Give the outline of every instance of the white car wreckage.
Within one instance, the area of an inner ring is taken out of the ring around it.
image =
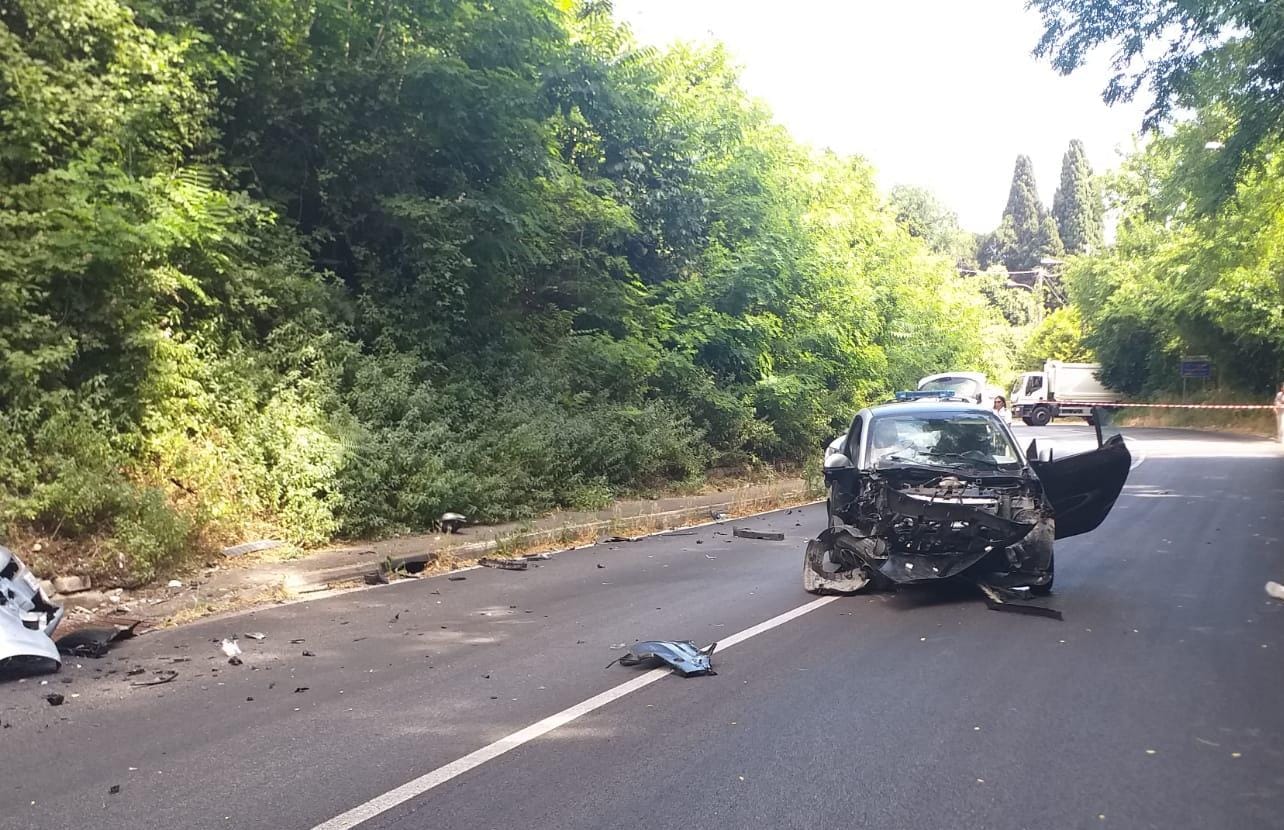
[[[6,547],[0,546],[0,676],[40,674],[59,670],[61,663],[59,651],[51,637],[63,617],[64,609],[51,601],[45,594],[34,574]]]

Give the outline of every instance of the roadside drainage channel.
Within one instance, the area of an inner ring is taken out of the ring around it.
[[[749,518],[788,509],[824,503],[820,500],[809,499],[802,490],[772,495],[770,499],[780,501],[780,506],[744,515],[711,520],[709,515],[729,511],[738,504],[734,501],[629,517],[625,519],[610,519],[538,530],[436,550],[429,550],[389,556],[375,561],[363,561],[315,572],[306,578],[287,576],[287,589],[294,593],[306,593],[322,591],[338,583],[364,581],[373,584],[383,581],[397,571],[421,571],[432,566],[444,555],[463,561],[451,573],[477,567],[476,560],[503,547],[525,550],[534,547],[559,544],[567,537],[607,534],[617,529],[620,522],[649,525],[652,529],[640,534],[635,538],[645,538],[666,533],[676,529],[690,529],[725,523],[735,518]],[[589,546],[589,544],[567,546],[567,550]]]

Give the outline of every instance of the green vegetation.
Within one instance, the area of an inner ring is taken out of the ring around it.
[[[287,0],[13,0],[0,6],[0,521],[12,538],[49,538],[80,551],[93,575],[114,582],[146,579],[212,544],[265,532],[300,543],[426,527],[448,508],[482,521],[527,517],[557,506],[596,507],[622,490],[697,478],[709,467],[811,459],[857,406],[946,366],[1010,372],[1010,327],[979,287],[895,221],[864,162],[800,147],[739,86],[735,69],[719,48],[638,49],[601,2],[387,0],[303,5]]]
[[[1065,73],[1075,70],[1089,50],[1106,43],[1118,45],[1117,75],[1104,94],[1108,101],[1127,99],[1148,81],[1153,97],[1147,126],[1164,127],[1107,182],[1108,201],[1120,214],[1115,246],[1071,261],[1067,274],[1071,300],[1083,318],[1085,342],[1103,363],[1103,380],[1127,394],[1169,396],[1180,387],[1178,363],[1182,354],[1208,354],[1213,360],[1219,398],[1265,401],[1284,373],[1284,159],[1284,8],[1278,3],[1150,0],[1122,5],[1104,0],[1031,0],[1044,18],[1046,31],[1037,51]],[[1146,64],[1139,59],[1146,49],[1162,57]],[[1183,108],[1192,114],[1174,123],[1170,116]]]

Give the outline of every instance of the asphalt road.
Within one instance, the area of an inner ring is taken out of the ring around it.
[[[824,520],[819,507],[737,523],[786,533],[783,543],[734,539],[728,526],[562,553],[529,572],[471,569],[459,576],[402,583],[146,635],[99,660],[72,662],[57,676],[0,686],[0,722],[7,763],[0,785],[0,828],[340,828],[672,828],[713,827],[1284,828],[1284,605],[1265,596],[1264,581],[1284,578],[1284,455],[1271,443],[1155,430],[1128,431],[1138,463],[1113,514],[1097,532],[1058,544],[1056,606],[1065,621],[994,613],[967,590],[923,589],[818,602],[800,588],[801,549]],[[654,637],[733,642],[715,654],[718,676],[686,679],[606,664],[621,653],[610,646]],[[1066,452],[1088,440],[1086,428],[1020,429]],[[614,700],[573,709],[537,738],[495,743],[606,692]],[[226,636],[241,636],[245,665],[229,667],[217,647]],[[166,669],[180,672],[175,682],[150,688],[129,685]],[[761,631],[753,627],[793,610],[796,615]],[[68,696],[60,708],[43,701],[51,690]]]

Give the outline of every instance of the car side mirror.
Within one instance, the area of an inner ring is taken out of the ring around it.
[[[843,469],[850,468],[852,464],[848,456],[844,453],[837,451],[824,460],[824,469],[827,471],[833,471]]]
[[[1027,461],[1034,461],[1038,460],[1038,454],[1037,439],[1032,439],[1026,449],[1025,454]]]

